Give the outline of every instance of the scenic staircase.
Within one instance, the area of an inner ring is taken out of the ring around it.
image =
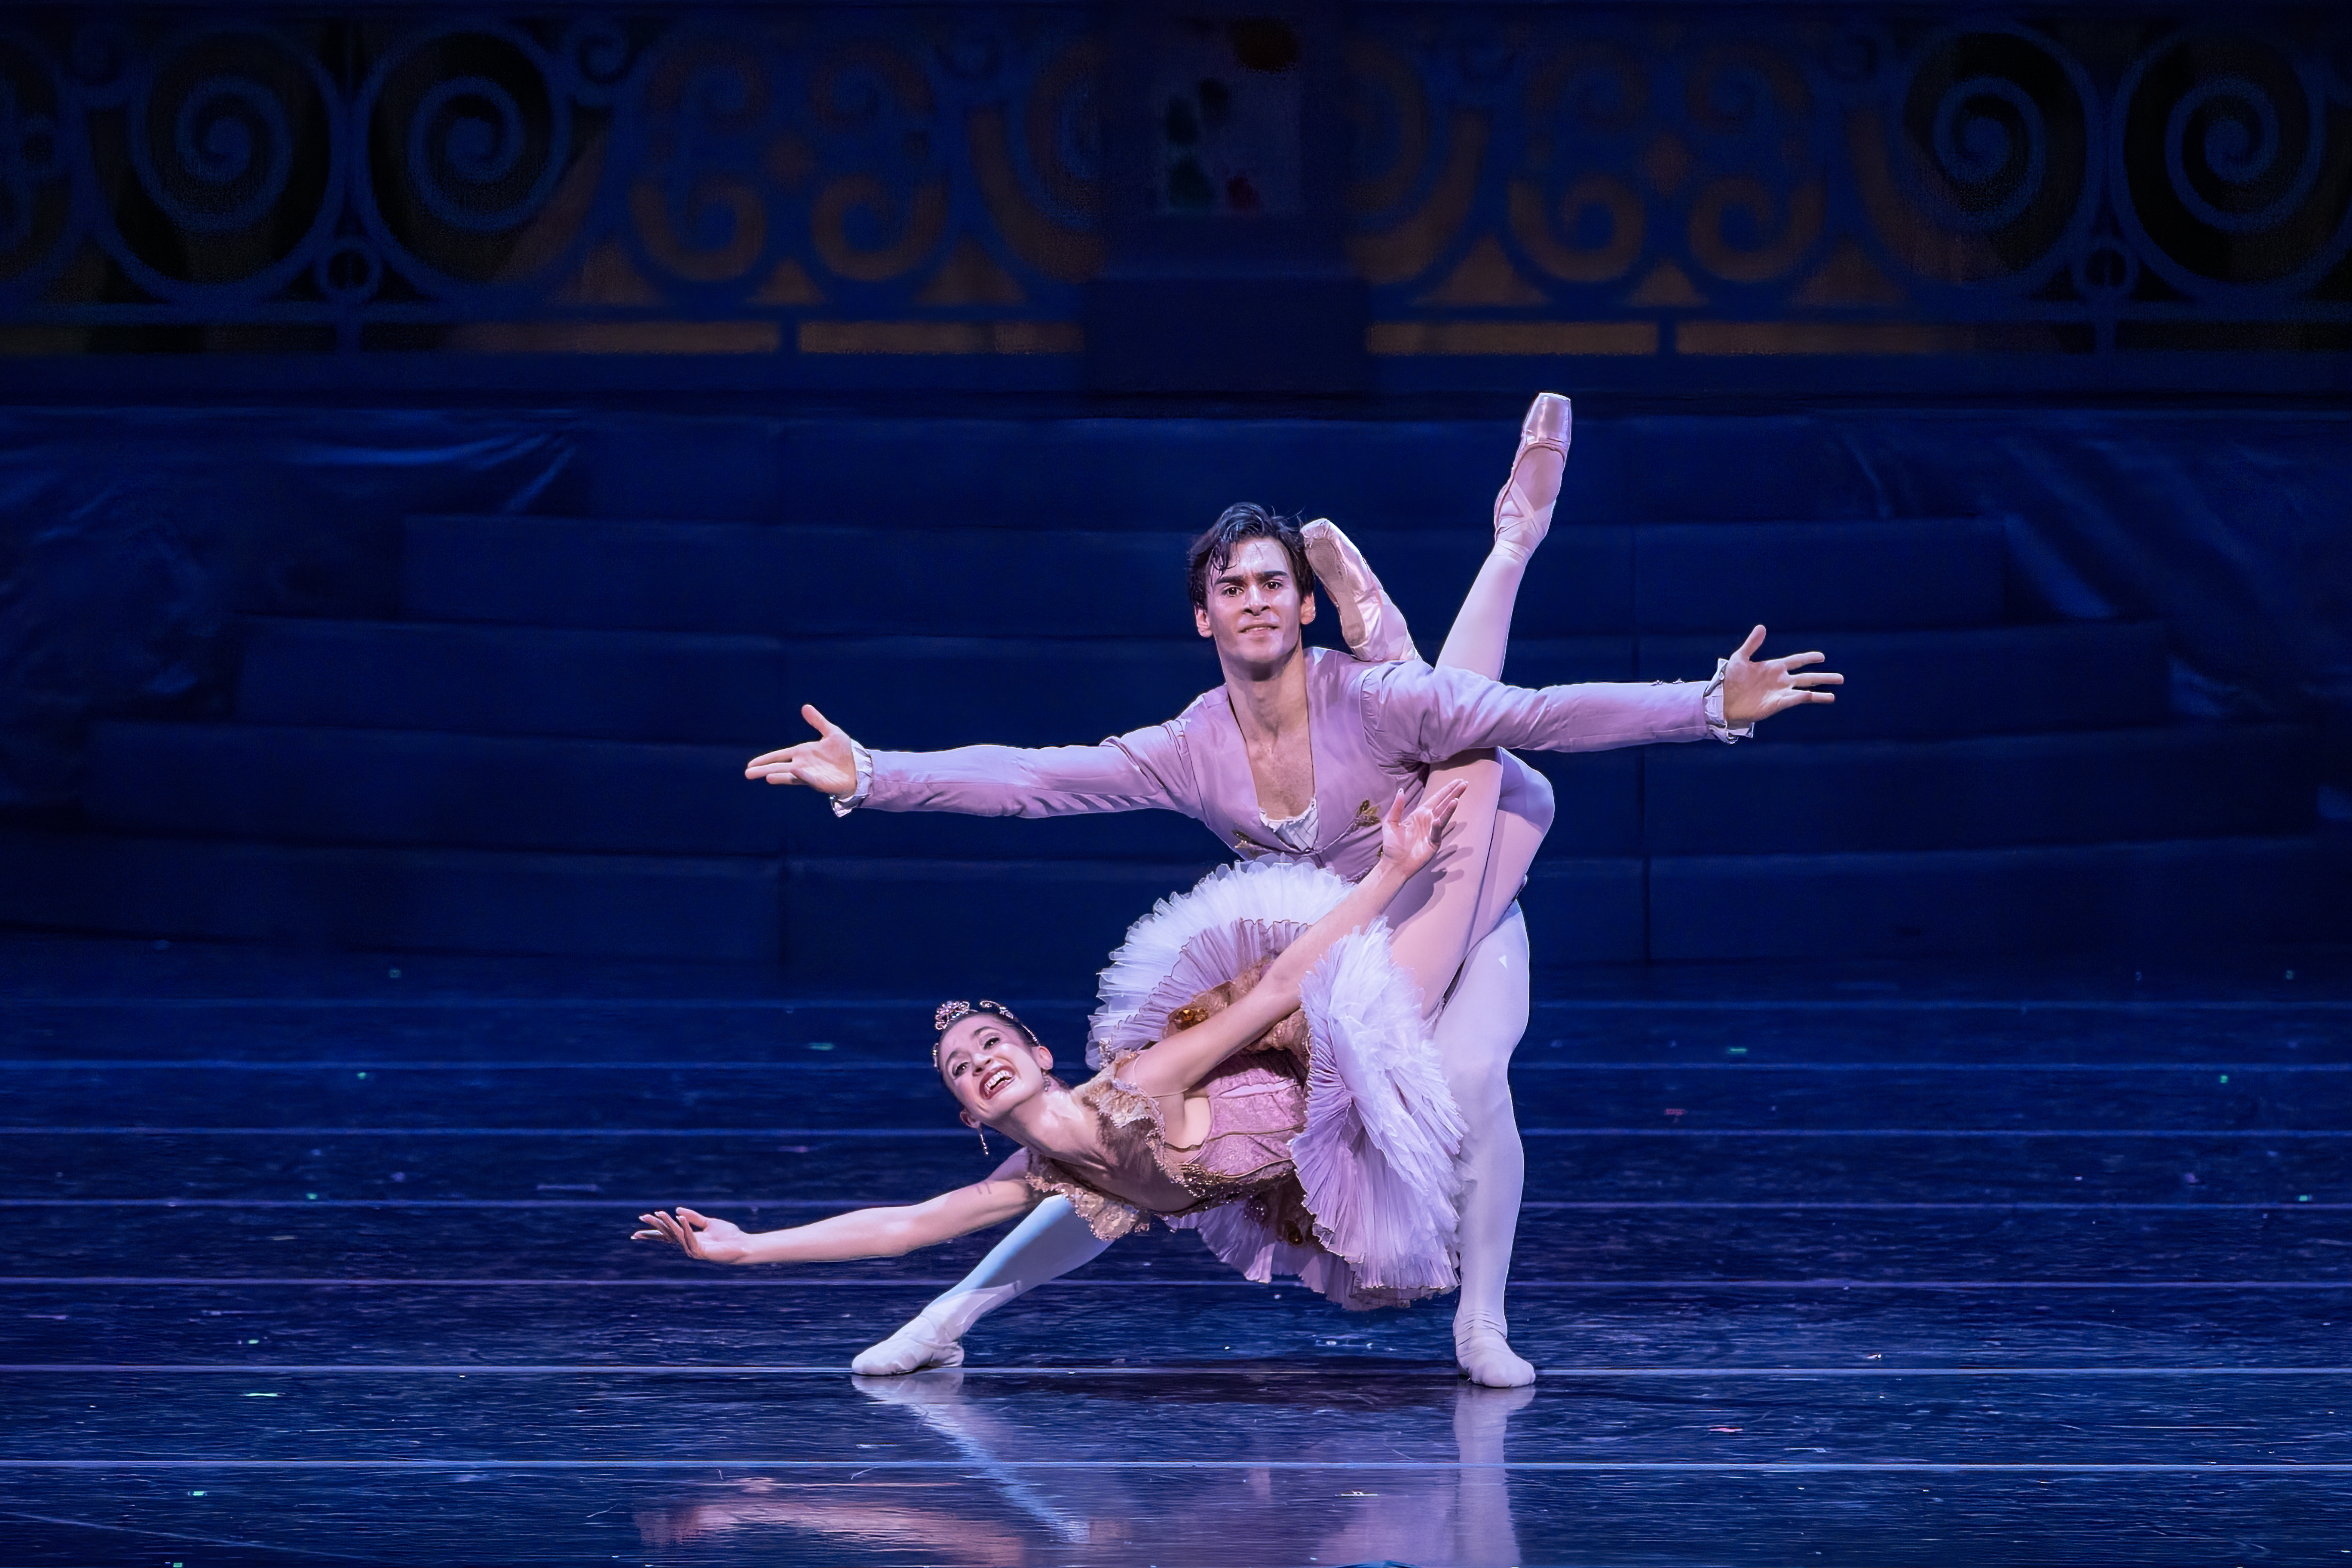
[[[1219,847],[1198,825],[1160,813],[1045,822],[860,813],[838,821],[811,795],[744,782],[748,756],[803,737],[807,700],[875,748],[1087,742],[1171,715],[1217,677],[1182,594],[1183,540],[1234,499],[1331,515],[1357,537],[1432,651],[1478,562],[1509,435],[1488,426],[1102,420],[919,426],[807,421],[782,443],[740,425],[640,421],[605,437],[583,515],[422,516],[407,521],[394,620],[249,620],[232,718],[215,722],[107,720],[93,726],[80,828],[8,829],[0,860],[0,921],[45,928],[359,947],[781,962],[794,983],[835,988],[1085,985],[1127,921],[1216,861]],[[2158,625],[2050,619],[2014,571],[2001,518],[1777,518],[1776,496],[1855,514],[1869,500],[1736,422],[1686,422],[1672,472],[1645,472],[1642,430],[1584,427],[1558,521],[1521,597],[1507,678],[1518,683],[1705,678],[1755,622],[1770,626],[1766,656],[1819,646],[1850,679],[1837,704],[1774,720],[1757,741],[1533,759],[1557,784],[1559,816],[1526,894],[1538,964],[2126,950],[2307,937],[2338,868],[2315,832],[2312,737],[2291,726],[2179,723],[2168,710],[2168,636]]]

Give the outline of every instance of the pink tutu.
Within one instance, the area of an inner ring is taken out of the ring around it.
[[[1457,1278],[1457,1152],[1465,1129],[1422,1025],[1417,988],[1392,960],[1384,921],[1339,941],[1309,974],[1301,990],[1307,1038],[1302,1058],[1277,1047],[1236,1052],[1200,1086],[1211,1101],[1211,1131],[1195,1149],[1169,1148],[1155,1103],[1124,1082],[1126,1064],[1168,1031],[1170,1015],[1270,960],[1349,892],[1340,878],[1305,864],[1270,860],[1221,868],[1137,921],[1100,977],[1100,1005],[1089,1026],[1089,1061],[1103,1071],[1076,1092],[1100,1116],[1108,1144],[1123,1158],[1148,1159],[1198,1199],[1190,1208],[1160,1216],[1172,1227],[1194,1230],[1221,1259],[1258,1282],[1286,1274],[1351,1309],[1394,1304],[1454,1289]],[[1054,1163],[1032,1158],[1032,1184],[1070,1196],[1100,1235],[1119,1235],[1148,1221],[1132,1206],[1087,1186]]]

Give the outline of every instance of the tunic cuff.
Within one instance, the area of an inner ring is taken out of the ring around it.
[[[1704,699],[1706,723],[1710,735],[1726,743],[1754,737],[1754,723],[1737,730],[1729,729],[1725,712],[1723,689],[1728,660],[1719,657],[1716,672],[1706,691]],[[836,811],[843,809],[837,805]]]
[[[872,789],[873,769],[871,754],[862,744],[852,742],[856,773],[856,785],[852,793],[845,797],[832,797],[829,804],[835,817],[845,817],[866,802]]]

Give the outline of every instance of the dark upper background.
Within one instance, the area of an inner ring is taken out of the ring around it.
[[[1788,721],[1757,748],[1549,762],[1564,810],[1529,896],[1547,963],[1783,955],[1759,910],[1864,956],[2341,939],[2352,759],[2352,29],[2333,10],[2099,4],[2006,13],[1948,5],[936,5],[437,11],[398,5],[12,10],[0,57],[0,919],[32,927],[394,947],[775,960],[804,984],[898,984],[893,962],[1078,987],[1124,921],[1217,853],[1183,822],[852,821],[733,776],[745,748],[789,740],[808,698],[877,744],[1089,739],[1163,715],[1214,677],[1184,622],[1178,542],[1236,498],[1333,516],[1362,534],[1431,647],[1472,566],[1527,395],[1573,393],[1580,425],[1558,531],[1528,583],[1510,676],[1526,681],[1698,674],[1756,618],[1837,650],[1853,700]]]

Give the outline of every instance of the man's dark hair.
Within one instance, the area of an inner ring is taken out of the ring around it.
[[[1260,538],[1275,540],[1286,550],[1301,599],[1314,594],[1316,583],[1296,518],[1286,518],[1255,504],[1244,502],[1230,506],[1209,529],[1196,538],[1189,547],[1189,592],[1194,608],[1205,609],[1209,579],[1228,565],[1234,552],[1244,541]]]

